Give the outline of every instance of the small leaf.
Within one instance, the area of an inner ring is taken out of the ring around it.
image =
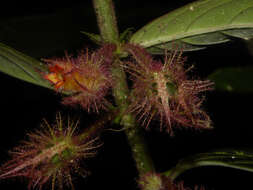
[[[189,51],[198,50],[210,45],[227,42],[235,37],[247,40],[253,37],[253,0],[199,0],[171,12],[159,18],[148,24],[135,33],[130,39],[130,43],[138,44],[157,53],[164,53],[164,49],[170,50],[174,48],[183,47],[183,51]],[[168,46],[167,44],[172,44],[176,41],[176,45],[172,46]]]
[[[81,31],[81,33],[86,35],[88,38],[94,42],[99,45],[103,43],[103,41],[100,35],[96,34],[83,31]]]
[[[41,86],[48,88],[52,88],[50,84],[44,79],[42,78],[41,73],[42,72],[46,72],[47,70],[46,66],[42,63],[20,52],[1,43],[0,44],[0,71],[13,77]]]
[[[179,175],[188,170],[194,168],[204,166],[219,166],[226,167],[243,170],[251,172],[253,172],[253,151],[235,150],[226,150],[222,151],[215,151],[207,153],[202,153],[180,160],[176,166],[168,171],[163,173],[165,175],[169,177],[173,180],[179,176]]]
[[[226,35],[235,37],[245,39],[243,40],[248,40],[252,39],[253,35],[253,29],[243,29],[245,30],[237,29],[231,29],[233,30],[222,31],[222,33]]]
[[[130,27],[132,28],[128,28],[121,33],[120,36],[120,42],[124,43],[129,40],[132,35],[134,28]]]
[[[209,79],[215,82],[215,89],[220,91],[224,91],[240,93],[253,93],[253,84],[252,86],[253,80],[253,68],[252,66],[248,66],[246,67],[232,67],[219,69],[214,72],[208,76]]]
[[[188,38],[183,39],[183,42],[194,45],[201,45],[205,46],[206,45],[210,45],[222,43],[229,41],[229,39],[224,34],[220,33],[210,33],[206,34],[202,34],[198,35]]]
[[[187,50],[188,51],[194,51],[204,49],[207,47],[203,46],[193,45],[179,41],[175,40],[177,41],[171,42],[170,42],[162,44],[155,46],[149,47],[151,48],[145,48],[152,54],[164,54],[165,52],[165,51],[177,48],[181,50],[181,49],[185,51]]]

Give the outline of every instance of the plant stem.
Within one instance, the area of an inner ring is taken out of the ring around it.
[[[147,150],[146,144],[142,135],[140,128],[136,125],[135,118],[130,114],[125,113],[128,106],[128,102],[127,100],[129,93],[128,85],[127,84],[125,72],[123,70],[119,65],[120,59],[115,59],[113,66],[112,73],[115,79],[115,83],[113,90],[113,94],[117,105],[122,115],[121,121],[121,125],[126,128],[125,132],[129,142],[129,144],[132,150],[133,156],[136,162],[136,166],[140,176],[145,173],[154,171],[153,163],[149,154]],[[111,0],[93,0],[94,7],[96,12],[98,24],[100,30],[100,34],[104,41],[108,43],[112,43],[119,44],[119,36],[117,27],[116,23],[116,19],[113,4]]]
[[[113,5],[112,0],[93,0],[93,5],[96,13],[97,19],[98,24],[101,36],[104,42],[114,43],[118,43],[119,41],[119,35],[116,20],[116,18]]]
[[[128,139],[129,144],[132,150],[133,157],[135,160],[137,169],[140,175],[144,174],[148,172],[154,171],[154,168],[153,163],[147,149],[146,144],[141,131],[139,127],[136,124],[135,119],[131,114],[127,114],[125,113],[126,109],[128,106],[127,97],[129,93],[128,87],[126,81],[126,77],[124,72],[122,68],[116,67],[114,67],[113,71],[113,75],[117,80],[116,79],[117,82],[113,90],[114,95],[116,103],[120,108],[120,113],[123,115],[120,123],[125,129],[126,127],[125,133]],[[116,65],[118,65],[117,62]]]

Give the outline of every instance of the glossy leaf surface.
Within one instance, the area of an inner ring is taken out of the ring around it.
[[[200,0],[175,10],[153,21],[142,28],[131,37],[130,42],[133,43],[138,44],[145,47],[153,53],[164,53],[164,49],[181,48],[186,51],[190,51],[202,49],[209,45],[217,44],[227,42],[235,37],[247,40],[253,37],[253,0]]]

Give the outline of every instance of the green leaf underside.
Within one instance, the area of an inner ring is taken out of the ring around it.
[[[217,70],[208,76],[209,79],[215,82],[215,89],[219,91],[224,91],[240,93],[253,93],[253,84],[252,86],[253,80],[253,68],[252,66],[248,66],[246,67],[236,67],[222,68]]]
[[[187,158],[180,161],[179,162],[175,167],[168,171],[163,174],[170,177],[174,180],[177,176],[190,169],[203,166],[219,166],[226,167],[243,170],[246,171],[253,172],[253,151],[235,150],[227,150],[223,151],[216,151],[208,153],[201,153]]]
[[[0,71],[11,76],[25,81],[31,83],[48,88],[52,88],[52,86],[46,80],[42,78],[41,72],[46,72],[47,70],[45,64],[42,63],[20,52],[1,43],[0,44]]]
[[[209,45],[223,43],[229,41],[234,37],[246,40],[253,38],[253,0],[200,0],[175,10],[153,21],[142,28],[131,37],[130,42],[133,43],[138,44],[146,48],[153,53],[164,53],[164,49],[180,48],[182,47],[184,51],[190,51],[202,49]]]

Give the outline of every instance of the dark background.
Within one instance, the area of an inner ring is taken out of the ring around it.
[[[96,48],[80,31],[84,31],[97,33],[96,20],[91,1],[84,1],[52,4],[52,1],[30,2],[22,1],[18,2],[8,1],[6,5],[1,7],[0,20],[0,41],[29,55],[38,58],[56,55],[62,55],[64,50],[74,52],[85,47]],[[214,91],[206,94],[205,108],[213,121],[214,129],[210,131],[182,130],[175,130],[175,135],[172,139],[169,135],[153,131],[149,131],[145,133],[152,157],[158,171],[164,171],[175,165],[179,159],[192,154],[220,148],[231,147],[253,149],[252,130],[252,94],[234,94]],[[61,105],[61,97],[54,92],[13,78],[1,73],[0,74],[1,87],[0,94],[1,121],[0,126],[0,158],[1,164],[8,159],[8,151],[25,138],[26,133],[39,126],[43,118],[53,121],[56,113],[60,110],[65,114],[81,117],[81,127],[96,120],[96,115],[88,115],[78,109],[67,108]],[[88,161],[87,165],[92,174],[84,180],[77,177],[75,181],[76,189],[130,189],[136,189],[137,174],[125,136],[122,132],[108,132],[101,136],[104,143],[96,158]],[[219,67],[236,66],[242,66],[251,64],[252,60],[246,43],[240,40],[236,40],[227,44],[216,45],[197,52],[189,52],[185,54],[188,58],[188,63],[196,65],[193,73],[203,78]],[[115,1],[115,6],[117,10],[118,22],[120,33],[131,26],[135,31],[153,19],[185,4],[192,1],[149,1],[142,1],[128,0],[126,1]],[[249,189],[253,175],[248,172],[219,167],[204,167],[188,171],[179,177],[179,180],[184,180],[186,185],[192,187],[196,184],[203,184],[209,189],[219,190],[230,189]],[[0,189],[26,189],[26,183],[18,179],[0,181]]]

